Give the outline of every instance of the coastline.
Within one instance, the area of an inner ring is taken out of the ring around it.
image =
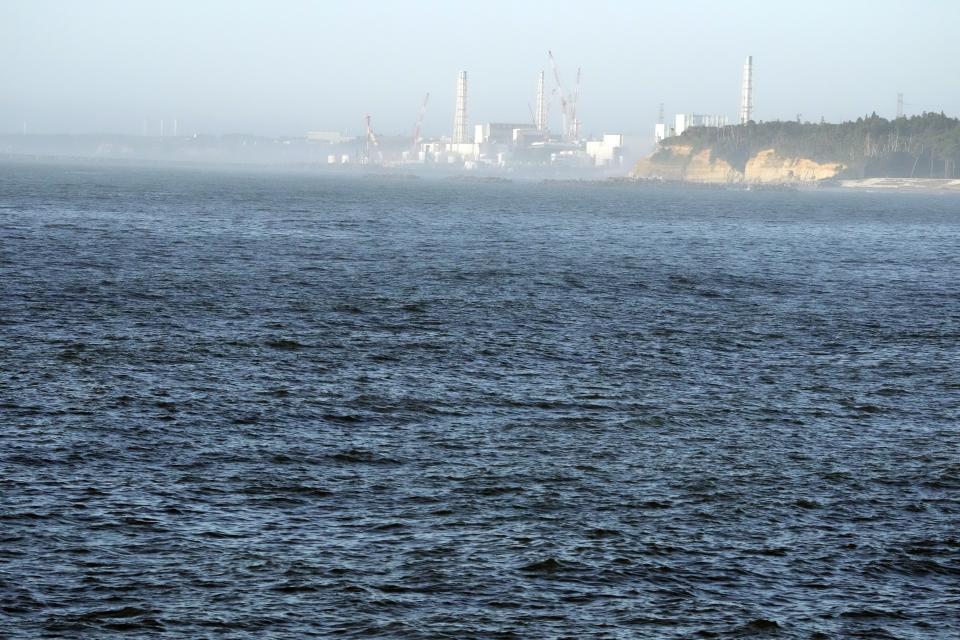
[[[942,192],[960,193],[960,179],[926,178],[865,178],[857,179],[840,180],[837,186],[848,189],[875,189],[880,190]]]

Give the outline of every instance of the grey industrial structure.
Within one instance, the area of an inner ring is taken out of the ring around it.
[[[589,140],[582,135],[582,123],[577,114],[581,73],[578,68],[574,88],[570,91],[564,86],[552,52],[548,52],[554,79],[554,88],[548,93],[546,85],[546,71],[540,70],[536,77],[535,107],[530,109],[531,122],[487,122],[470,125],[469,92],[467,71],[458,71],[455,87],[455,101],[451,135],[432,138],[422,138],[421,127],[430,94],[425,98],[418,114],[412,137],[400,136],[387,137],[376,134],[370,116],[366,116],[366,134],[358,145],[336,132],[309,132],[308,140],[340,148],[326,156],[329,164],[357,164],[390,166],[421,165],[473,168],[486,167],[502,168],[526,165],[552,165],[587,168],[619,167],[623,164],[626,150],[625,137],[622,133],[607,133]],[[691,127],[725,127],[731,123],[726,115],[685,112],[676,113],[670,126],[665,120],[662,105],[654,133],[654,142],[658,144],[668,137],[679,135]],[[747,55],[743,68],[738,119],[740,124],[751,122],[753,115],[753,57]],[[550,105],[559,103],[560,129],[552,132],[549,122]]]
[[[614,167],[622,165],[624,138],[623,134],[605,134],[596,139],[588,140],[581,135],[582,125],[576,114],[579,96],[580,72],[578,68],[574,90],[568,91],[564,88],[552,52],[548,52],[556,85],[548,95],[546,84],[546,72],[537,73],[535,109],[531,109],[531,122],[487,122],[471,125],[469,121],[469,92],[467,71],[458,72],[455,88],[455,102],[451,136],[428,139],[421,138],[420,132],[426,100],[419,114],[412,138],[382,136],[376,132],[370,116],[366,116],[366,134],[360,143],[347,150],[348,142],[336,132],[315,131],[308,134],[308,140],[332,145],[327,158],[328,164],[350,164],[396,166],[407,165],[442,165],[469,169],[487,166],[502,168],[518,165],[558,165],[574,167]],[[559,100],[561,125],[559,133],[552,133],[549,124],[549,113],[553,97]]]
[[[723,115],[690,113],[690,112],[675,114],[673,127],[669,127],[664,119],[663,106],[661,104],[659,117],[654,130],[654,142],[658,144],[666,138],[681,135],[686,129],[694,127],[725,127],[730,124],[727,116]],[[753,118],[753,57],[747,55],[743,68],[740,92],[739,117],[739,124],[743,125],[749,123]]]

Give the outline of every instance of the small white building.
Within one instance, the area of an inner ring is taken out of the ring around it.
[[[615,166],[621,164],[624,138],[623,134],[604,134],[601,140],[595,140],[587,141],[584,150],[596,166]]]
[[[481,144],[512,144],[516,139],[516,130],[535,130],[534,126],[528,123],[496,123],[492,122],[488,123],[475,125],[475,131],[474,142]]]
[[[689,113],[682,113],[675,116],[675,126],[673,134],[679,136],[687,129],[693,127],[722,127],[728,124],[727,116],[697,114]]]
[[[480,151],[480,145],[476,143],[455,143],[451,142],[446,145],[446,151],[449,155],[454,157],[458,156],[463,160],[475,160],[479,157]]]
[[[668,136],[667,128],[665,123],[659,123],[655,125],[655,142],[658,144]]]

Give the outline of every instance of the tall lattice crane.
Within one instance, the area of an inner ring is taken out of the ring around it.
[[[580,137],[580,122],[577,118],[576,113],[580,87],[581,69],[577,69],[576,81],[574,90],[571,94],[565,90],[554,55],[548,50],[549,57],[556,84],[556,91],[560,100],[562,124],[561,129],[563,139],[567,141],[577,141]]]
[[[554,56],[551,50],[548,50],[548,55],[551,65],[559,95],[561,107],[561,117],[562,121],[561,128],[562,136],[565,140],[569,138],[569,118],[567,98]]]
[[[574,91],[572,95],[570,111],[571,111],[570,132],[570,138],[575,141],[579,140],[581,136],[581,125],[580,121],[577,117],[577,107],[580,91],[581,69],[578,66]]]
[[[371,117],[368,113],[365,117],[366,131],[366,154],[365,161],[368,163],[372,162],[374,151],[379,152],[379,140],[371,124]]]
[[[419,110],[415,124],[412,140],[412,151],[415,155],[418,151],[418,147],[421,140],[422,126],[426,111],[430,95],[428,91],[425,96]]]

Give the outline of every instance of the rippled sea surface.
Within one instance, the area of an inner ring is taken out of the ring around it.
[[[674,189],[405,181],[255,173],[4,164],[0,177],[0,637],[366,638],[957,638],[960,628],[960,198],[925,195],[684,191]]]

